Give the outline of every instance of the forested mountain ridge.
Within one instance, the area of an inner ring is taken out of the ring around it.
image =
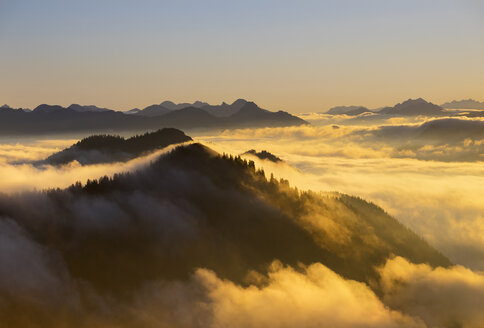
[[[41,165],[47,164],[54,165],[59,165],[66,164],[75,160],[83,165],[105,163],[119,161],[126,161],[142,155],[168,146],[174,144],[191,141],[193,139],[186,135],[183,131],[171,128],[165,128],[156,131],[134,136],[127,139],[116,135],[95,135],[84,138],[72,146],[61,151],[53,154],[44,160],[38,161],[34,164]]]
[[[154,283],[186,281],[197,268],[208,268],[222,278],[241,284],[254,283],[249,273],[256,271],[263,272],[274,259],[293,267],[320,262],[343,277],[369,283],[378,276],[376,268],[393,256],[400,255],[415,263],[428,263],[433,266],[449,266],[450,261],[421,238],[375,205],[354,197],[340,194],[320,194],[291,188],[286,180],[267,179],[263,170],[255,168],[254,163],[237,157],[219,154],[200,144],[191,144],[178,147],[140,170],[73,185],[69,188],[0,196],[0,241],[8,240],[11,252],[0,256],[1,265],[15,271],[15,282],[27,286],[23,294],[12,294],[0,304],[0,323],[9,326],[20,326],[35,322],[37,327],[56,327],[86,324],[83,314],[89,308],[89,317],[102,318],[104,323],[120,327],[130,327],[130,311],[118,316],[112,314],[121,308],[134,306],[137,295]],[[32,276],[32,266],[41,280]]]

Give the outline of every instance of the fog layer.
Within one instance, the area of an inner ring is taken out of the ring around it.
[[[484,270],[484,202],[484,168],[482,161],[484,140],[481,136],[484,130],[479,120],[474,120],[477,128],[468,132],[457,123],[453,133],[442,131],[437,139],[435,133],[422,137],[422,131],[438,131],[426,124],[435,120],[425,118],[425,122],[406,124],[401,120],[395,125],[369,127],[360,125],[334,125],[228,131],[216,136],[205,135],[197,137],[218,150],[241,154],[248,150],[248,145],[258,151],[266,150],[283,159],[285,163],[276,164],[253,157],[251,159],[277,176],[287,178],[300,188],[325,191],[337,191],[360,196],[375,202],[397,218],[422,235],[433,245],[450,257],[453,261],[478,270]]]

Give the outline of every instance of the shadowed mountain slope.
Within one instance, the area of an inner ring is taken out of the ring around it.
[[[307,122],[284,111],[272,112],[262,109],[252,102],[248,102],[232,115],[227,118],[229,125],[233,125],[237,122],[240,127],[264,127],[287,126],[300,125],[307,124]]]
[[[17,286],[26,286],[22,293],[11,294],[8,286],[0,285],[0,325],[47,327],[90,326],[89,319],[103,320],[105,326],[130,327],[130,313],[122,310],[133,308],[141,292],[152,289],[154,284],[175,281],[186,281],[197,268],[209,268],[222,278],[245,284],[252,270],[263,271],[275,259],[292,266],[320,262],[345,277],[368,282],[376,277],[375,266],[381,265],[392,255],[402,255],[413,262],[447,266],[450,261],[408,229],[375,205],[351,196],[297,191],[289,186],[287,181],[267,180],[263,171],[256,170],[253,163],[219,154],[197,143],[177,148],[141,170],[72,186],[64,190],[54,190],[16,195],[0,195],[0,244],[9,245],[9,253],[0,253],[0,265],[14,271],[0,271],[1,282],[13,280]],[[88,140],[80,145],[91,148]]]
[[[191,137],[187,136],[180,130],[169,128],[165,128],[157,131],[134,136],[128,139],[123,138],[119,136],[105,135],[96,135],[85,138],[70,147],[52,155],[44,160],[36,162],[37,166],[45,164],[56,165],[66,164],[75,160],[84,165],[130,160],[143,154],[157,150],[173,144],[191,141]]]

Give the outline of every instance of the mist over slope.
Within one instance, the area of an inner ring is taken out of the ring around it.
[[[484,126],[481,119],[455,119],[451,119],[401,120],[381,126],[341,125],[311,126],[237,130],[215,135],[207,135],[199,138],[221,152],[242,153],[247,150],[247,139],[260,149],[266,149],[284,159],[284,163],[277,164],[252,158],[257,164],[278,177],[288,179],[300,189],[337,191],[362,197],[379,205],[400,221],[404,223],[451,259],[453,263],[457,263],[478,271],[484,271],[484,204],[481,199],[484,194],[484,167],[482,163],[484,152]]]
[[[305,281],[313,285],[317,300],[334,294],[335,302],[344,308],[351,303],[359,316],[331,316],[330,305],[307,313],[318,321],[331,318],[338,327],[361,325],[369,320],[366,309],[374,316],[374,326],[389,327],[422,326],[421,322],[386,309],[376,296],[385,291],[373,281],[380,279],[380,269],[394,256],[401,256],[414,263],[427,263],[430,268],[451,265],[448,259],[379,208],[358,198],[337,194],[318,194],[293,190],[285,180],[266,179],[265,174],[243,159],[221,156],[198,143],[177,148],[139,171],[74,185],[68,189],[0,196],[0,268],[1,281],[0,324],[8,326],[54,327],[99,325],[123,327],[146,326],[218,326],[233,323],[242,312],[227,307],[229,299],[260,302],[267,291],[275,288],[285,293],[292,293],[288,286],[297,286]],[[274,320],[270,312],[253,313],[255,322],[243,326],[260,326],[267,318]],[[274,309],[293,306],[279,300]],[[293,296],[305,305],[308,300]],[[248,309],[256,303],[249,302],[243,307]],[[301,316],[294,324],[303,324]],[[176,308],[187,311],[180,315]],[[287,287],[282,281],[291,282]]]
[[[59,165],[66,164],[73,161],[77,161],[82,165],[126,161],[142,155],[168,146],[174,144],[190,141],[193,139],[180,130],[169,128],[165,128],[156,131],[134,136],[126,139],[119,136],[109,135],[94,135],[83,139],[70,147],[51,155],[44,160],[34,162],[38,165]]]

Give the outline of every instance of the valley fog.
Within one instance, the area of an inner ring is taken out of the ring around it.
[[[461,156],[463,152],[481,154],[482,141],[473,139],[455,140],[451,143],[429,144],[422,146],[405,138],[375,139],[374,133],[380,126],[328,124],[326,120],[311,121],[313,126],[215,131],[192,131],[193,138],[219,152],[235,155],[242,154],[251,149],[268,151],[281,158],[283,162],[275,163],[249,155],[242,155],[255,161],[257,166],[265,169],[268,176],[271,172],[278,178],[288,179],[290,184],[302,190],[311,190],[321,192],[338,192],[359,196],[373,202],[426,239],[432,245],[440,250],[454,262],[476,270],[484,270],[484,180],[484,165],[474,157],[472,161],[453,161],[452,158]],[[40,169],[30,165],[28,161],[40,160],[78,140],[71,135],[61,136],[57,135],[38,139],[24,138],[0,145],[2,173],[4,177],[0,183],[3,191],[14,192],[50,188],[64,188],[78,181],[83,182],[106,175],[136,170],[173,148],[171,147],[125,162],[111,163],[82,166],[75,162],[58,167],[47,166]],[[395,124],[392,120],[385,122],[387,127],[413,126],[426,122],[424,118],[400,119]],[[440,160],[443,155],[442,149],[447,149],[445,160]],[[304,117],[321,117],[321,115],[309,114]],[[345,122],[346,117],[342,116],[338,122]],[[133,135],[125,132],[123,136]]]
[[[363,136],[353,132],[368,128],[363,126],[342,126],[336,129],[330,124],[308,127],[275,128],[229,131],[217,136],[204,135],[197,138],[220,152],[242,154],[252,147],[258,151],[266,150],[281,158],[283,163],[275,163],[250,156],[257,164],[278,177],[289,179],[290,183],[303,190],[334,191],[360,196],[377,204],[415,231],[455,262],[477,270],[484,270],[484,179],[484,168],[482,161],[476,160],[482,155],[481,140],[458,140],[454,143],[416,145],[404,138],[400,140],[380,140],[375,142],[373,136]],[[452,160],[460,157],[463,152],[473,152],[477,155],[470,161]],[[412,123],[424,121],[412,118]],[[410,121],[400,119],[399,124]],[[444,151],[448,152],[443,162]]]
[[[484,290],[484,238],[484,205],[481,201],[484,190],[484,169],[479,159],[482,144],[479,134],[471,137],[430,140],[414,136],[430,120],[413,118],[379,124],[351,125],[343,119],[338,125],[321,120],[310,126],[204,131],[190,131],[193,140],[150,151],[131,159],[104,162],[85,164],[78,162],[87,155],[99,158],[98,150],[84,152],[70,151],[77,160],[56,164],[42,161],[73,147],[83,136],[63,135],[7,141],[0,146],[2,177],[0,187],[4,194],[0,199],[6,212],[0,226],[0,245],[11,245],[13,252],[0,253],[1,263],[11,263],[19,274],[13,282],[26,286],[24,293],[33,299],[47,295],[51,303],[42,305],[43,312],[56,314],[52,317],[41,317],[42,325],[68,323],[83,315],[82,326],[116,324],[121,327],[165,325],[169,327],[228,326],[237,321],[242,327],[253,327],[265,322],[277,326],[291,325],[311,327],[330,322],[336,327],[427,327],[446,322],[449,305],[453,310],[449,318],[469,323],[472,328],[482,319],[479,302]],[[143,262],[144,271],[132,272],[131,261],[148,261],[154,255],[170,263],[171,254],[178,254],[178,244],[193,243],[193,237],[204,251],[198,256],[209,256],[210,242],[200,239],[199,222],[204,222],[206,207],[218,213],[207,217],[231,219],[235,214],[223,213],[233,207],[240,207],[240,216],[259,217],[263,220],[274,220],[274,213],[263,205],[268,196],[260,192],[280,179],[276,189],[302,201],[305,190],[313,190],[324,202],[323,207],[309,201],[302,206],[283,204],[276,197],[273,205],[293,212],[298,208],[307,212],[301,224],[322,246],[342,258],[337,260],[311,260],[312,246],[292,228],[284,231],[283,241],[295,239],[291,247],[299,250],[297,260],[306,259],[307,265],[291,263],[291,250],[283,248],[270,265],[267,261],[255,271],[247,271],[242,263],[259,259],[243,252],[256,240],[258,252],[273,252],[270,231],[282,223],[276,221],[256,228],[259,240],[250,231],[248,240],[239,240],[240,228],[233,236],[229,231],[239,224],[235,220],[217,234],[217,243],[228,242],[233,248],[219,259],[199,265],[193,249],[181,265],[170,264],[171,268],[152,271],[176,275],[167,280],[160,275],[150,282],[151,272]],[[53,251],[41,246],[32,236],[46,230],[36,222],[51,216],[60,220],[67,206],[75,212],[73,223],[78,234],[75,245],[100,255],[111,250],[110,242],[94,239],[87,243],[82,240],[100,232],[107,240],[120,238],[152,254],[135,260],[130,249],[122,250],[121,262],[109,260],[108,271],[127,264],[128,273],[107,280],[97,271],[91,276],[90,254],[77,257],[68,252],[60,262],[55,255],[64,248],[59,243]],[[344,205],[345,199],[364,209],[373,206],[358,198],[351,199],[342,194],[354,195],[382,207],[385,212],[370,214],[379,217],[386,212],[417,233],[417,240],[405,242],[410,230],[390,226],[383,230],[361,226],[369,218],[357,217]],[[416,256],[410,251],[405,258],[385,255],[379,262],[368,261],[384,244],[385,231],[396,233],[389,242],[402,242],[395,252],[419,244]],[[254,195],[234,196],[212,182],[225,184],[234,179],[244,185],[254,179],[262,179],[262,185],[250,187]],[[230,174],[228,163],[240,164],[239,156],[255,163],[255,168],[249,165],[250,178]],[[170,164],[162,164],[191,146],[206,148]],[[1,290],[22,306],[28,304],[15,289],[0,285]],[[357,263],[347,272],[340,263],[345,257],[364,266],[360,273]],[[125,300],[114,291],[132,289],[134,299]],[[297,315],[279,317],[275,312],[286,312],[297,306],[300,310]],[[422,250],[434,264],[416,264]],[[201,192],[203,201],[199,204],[196,198],[178,199],[178,195],[190,195]],[[57,309],[51,308],[67,295],[72,301]],[[36,279],[27,273],[34,264],[42,278]],[[142,285],[138,288],[127,283],[133,273]],[[74,282],[87,274],[90,283],[85,287]],[[229,207],[214,206],[221,197],[232,203]],[[194,266],[189,277],[180,275],[185,265]],[[352,233],[362,239],[364,246],[358,251]],[[20,316],[14,312],[5,319],[18,324]],[[458,299],[459,307],[445,303],[442,299]],[[219,172],[215,167],[216,161],[228,161]],[[301,191],[287,191],[285,181]],[[36,193],[51,188],[69,189]],[[127,140],[134,134],[124,133],[122,140]],[[0,276],[6,282],[7,273],[0,270]],[[265,159],[258,158],[263,150],[267,151]],[[130,239],[139,232],[144,238]],[[71,265],[77,261],[83,263],[79,268]],[[426,248],[425,240],[437,250]],[[265,170],[265,178],[260,177],[260,169]],[[116,191],[119,182],[126,187]],[[164,196],[153,197],[154,190]],[[200,186],[210,194],[197,191]],[[269,300],[272,306],[260,306]],[[157,245],[165,245],[162,253]],[[340,312],[339,307],[352,310]],[[468,161],[461,160],[465,152]],[[364,271],[374,272],[366,277]]]

